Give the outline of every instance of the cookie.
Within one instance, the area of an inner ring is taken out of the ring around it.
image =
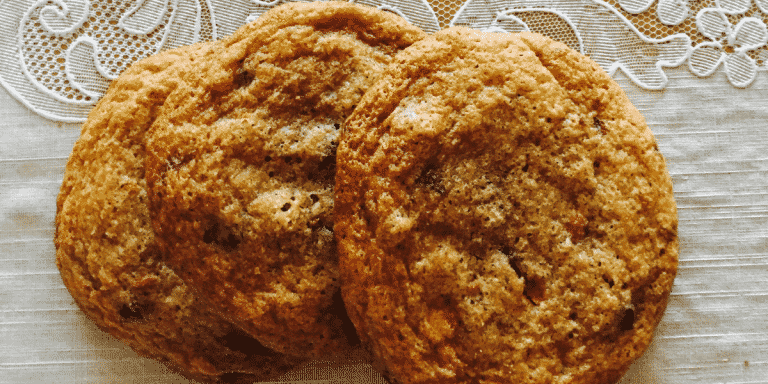
[[[57,203],[55,242],[57,262],[64,283],[80,308],[97,326],[125,343],[141,355],[159,360],[188,378],[203,382],[253,382],[273,377],[301,363],[303,359],[283,355],[270,350],[212,311],[196,297],[190,289],[165,263],[151,226],[144,170],[144,136],[168,94],[176,87],[180,73],[187,70],[210,48],[207,43],[161,53],[134,64],[112,83],[107,93],[91,113],[69,159]]]
[[[316,357],[347,349],[357,343],[357,335],[346,314],[339,290],[340,286],[333,217],[335,154],[341,126],[372,82],[398,52],[426,35],[395,14],[345,2],[291,3],[274,8],[210,50],[201,63],[170,96],[146,141],[148,153],[147,169],[153,225],[175,271],[217,310],[267,347],[292,355]]]
[[[676,272],[678,251],[676,207],[665,162],[645,121],[617,85],[597,64],[564,45],[535,34],[486,33],[458,27],[441,31],[403,50],[365,95],[345,125],[337,153],[335,220],[344,300],[363,343],[372,351],[381,368],[396,383],[607,383],[616,382],[648,345],[664,311]]]

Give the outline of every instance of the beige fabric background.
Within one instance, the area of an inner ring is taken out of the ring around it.
[[[698,78],[682,67],[667,70],[669,85],[664,91],[649,91],[638,88],[619,71],[617,80],[646,118],[668,162],[679,210],[680,266],[669,306],[650,349],[631,369],[620,384],[735,383],[768,384],[768,74],[763,71],[747,89],[736,89],[728,83],[722,68],[709,78]],[[119,342],[97,329],[77,308],[61,282],[54,260],[53,238],[55,201],[68,155],[79,134],[79,125],[58,123],[36,116],[0,87],[0,383],[187,383],[183,378],[167,371],[161,364],[141,358]],[[285,375],[281,382],[298,383],[385,383],[366,364],[337,367],[311,365]]]

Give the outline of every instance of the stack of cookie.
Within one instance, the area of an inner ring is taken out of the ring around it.
[[[396,15],[349,3],[290,3],[273,9],[225,40],[168,51],[135,64],[116,80],[90,115],[70,158],[59,198],[55,241],[61,277],[80,307],[99,326],[141,354],[160,360],[186,377],[203,382],[251,382],[269,379],[314,358],[333,356],[366,358],[394,383],[615,383],[647,346],[666,305],[677,265],[676,209],[664,161],[645,122],[620,89],[593,61],[540,35],[487,33],[454,27],[429,36]]]

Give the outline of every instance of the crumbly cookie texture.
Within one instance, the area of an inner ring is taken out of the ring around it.
[[[280,374],[301,363],[303,359],[282,355],[267,348],[213,312],[195,296],[190,288],[166,265],[151,224],[144,170],[144,136],[168,94],[177,86],[180,73],[189,70],[209,47],[207,43],[166,52],[146,59],[132,66],[113,82],[107,93],[90,114],[68,162],[57,204],[55,243],[57,262],[64,283],[80,308],[100,328],[124,342],[141,355],[159,360],[186,377],[203,382],[250,383]]]
[[[347,121],[337,153],[335,220],[345,301],[362,340],[395,383],[614,383],[646,348],[664,311],[676,272],[678,248],[676,206],[664,160],[646,123],[612,79],[594,62],[563,45],[539,35],[484,33],[457,27],[439,32],[401,52],[368,92]]]
[[[172,93],[147,138],[148,159],[147,168],[153,224],[176,272],[202,294],[210,305],[268,347],[292,355],[316,357],[344,350],[357,343],[357,336],[341,301],[337,251],[333,231],[335,153],[341,126],[370,85],[396,53],[426,35],[393,13],[343,2],[285,4],[270,11],[229,38],[215,45],[204,57],[204,63],[185,75],[183,84]]]

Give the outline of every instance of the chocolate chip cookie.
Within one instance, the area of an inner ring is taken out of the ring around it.
[[[177,85],[181,73],[188,71],[209,48],[209,44],[199,44],[159,54],[134,64],[112,83],[107,93],[90,114],[69,160],[57,204],[55,243],[57,262],[64,283],[80,308],[98,327],[124,342],[141,355],[159,360],[186,377],[203,382],[252,382],[269,378],[282,373],[305,360],[284,355],[267,348],[203,304],[192,291],[166,264],[151,225],[144,168],[144,136],[167,96]]]
[[[676,207],[664,159],[645,121],[614,81],[595,63],[564,45],[535,34],[485,33],[458,27],[441,31],[403,50],[365,95],[345,125],[337,152],[335,226],[339,247],[343,297],[364,344],[370,348],[389,378],[398,383],[615,383],[647,346],[664,311],[676,272],[678,251]]]
[[[186,73],[180,86],[170,96],[146,140],[148,153],[147,169],[153,225],[175,271],[213,307],[267,347],[287,354],[316,357],[344,349],[356,343],[357,335],[346,314],[341,297],[333,215],[335,156],[341,126],[368,88],[397,52],[426,36],[423,32],[395,14],[345,2],[291,3],[274,8],[227,39],[213,46],[192,72]]]

